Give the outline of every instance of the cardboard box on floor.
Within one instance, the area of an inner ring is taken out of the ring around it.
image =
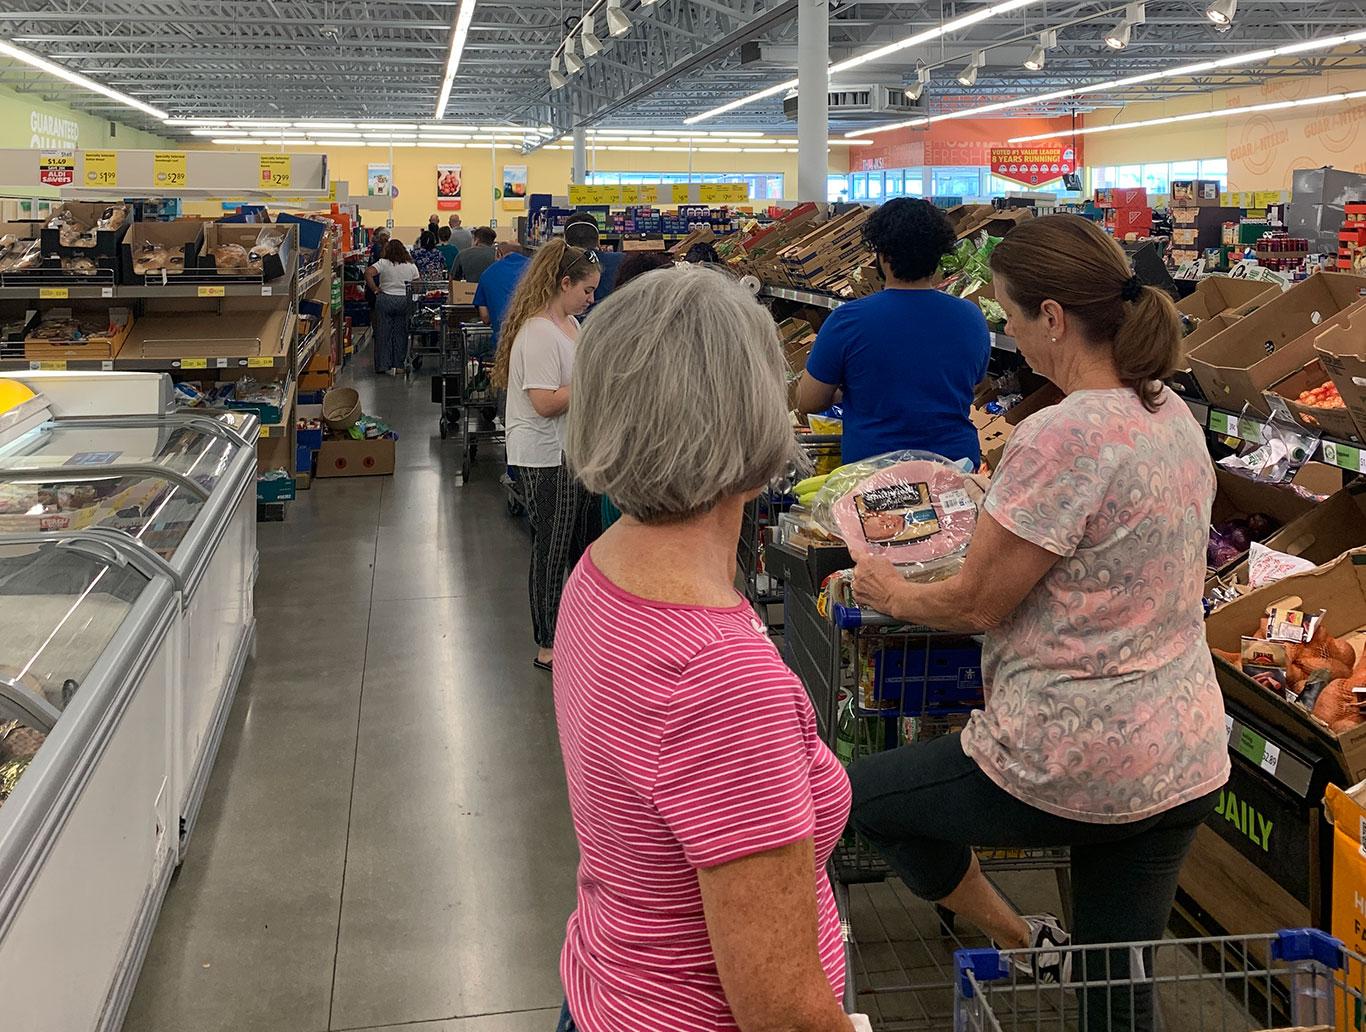
[[[394,473],[396,460],[396,443],[393,439],[355,440],[347,438],[324,439],[317,455],[316,476],[320,478],[331,477],[385,475]]]
[[[1194,349],[1189,356],[1192,370],[1207,398],[1214,404],[1239,411],[1244,404],[1265,416],[1270,410],[1262,391],[1313,359],[1316,340],[1325,322],[1360,301],[1366,289],[1366,277],[1343,273],[1322,273],[1311,276],[1280,294],[1267,294],[1234,311],[1236,323]]]
[[[1325,609],[1322,626],[1331,636],[1349,641],[1360,655],[1366,636],[1366,549],[1353,549],[1329,564],[1250,592],[1244,597],[1213,612],[1206,621],[1206,639],[1212,648],[1238,653],[1243,635],[1255,634],[1267,607],[1296,598],[1300,608],[1311,610]],[[1216,663],[1221,681],[1233,681],[1244,693],[1251,693],[1263,713],[1288,729],[1317,739],[1328,755],[1335,757],[1345,776],[1355,782],[1366,778],[1366,724],[1336,734],[1308,711],[1265,688],[1216,657]]]
[[[1339,490],[1324,501],[1303,512],[1267,538],[1262,544],[1275,551],[1305,559],[1319,566],[1325,565],[1351,549],[1366,547],[1366,483],[1359,482]],[[1249,579],[1249,560],[1245,558],[1207,581],[1207,588],[1220,584],[1246,591]]]

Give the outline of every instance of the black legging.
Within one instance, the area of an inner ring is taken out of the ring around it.
[[[941,900],[955,889],[970,869],[971,847],[1070,847],[1074,911],[1071,932],[1075,944],[1144,941],[1162,939],[1170,914],[1181,865],[1198,828],[1217,802],[1217,791],[1138,822],[1099,824],[1058,817],[1031,806],[1002,791],[963,751],[958,733],[870,755],[848,769],[854,795],[851,822],[878,850],[911,890],[926,900]],[[1151,1029],[1153,1004],[1150,985],[1135,989],[1089,990],[1083,994],[1084,1026],[1089,1032]],[[1090,981],[1123,980],[1129,976],[1129,950],[1087,951],[1084,972],[1073,973]]]
[[[562,463],[555,467],[513,467],[521,488],[532,532],[532,551],[529,575],[529,593],[535,643],[541,648],[553,648],[559,605],[565,579],[600,531],[598,503]]]

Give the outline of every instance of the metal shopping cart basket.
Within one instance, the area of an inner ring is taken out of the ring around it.
[[[1360,1032],[1366,1012],[1366,959],[1345,949],[1342,943],[1316,928],[1266,934],[1066,948],[1062,953],[1070,970],[1059,983],[1036,982],[1031,969],[1041,950],[966,949],[955,953],[954,1032],[1129,1032],[1260,1032],[1293,1028],[1305,1032]]]
[[[423,367],[425,361],[439,362],[442,351],[442,309],[449,296],[449,282],[442,280],[413,280],[406,284],[409,306],[408,310],[407,341],[408,346],[404,374],[408,377]]]
[[[779,606],[783,601],[783,590],[778,578],[769,571],[764,554],[766,529],[777,525],[779,517],[797,501],[789,489],[791,485],[786,483],[769,487],[745,505],[742,520],[742,528],[737,553],[737,564],[744,582],[744,595],[771,629],[776,626],[771,607]],[[798,434],[797,439],[811,463],[814,473],[830,472],[840,464],[841,437],[806,434]]]
[[[482,323],[460,322],[460,316],[467,306],[445,305],[441,308],[439,367],[432,379],[432,401],[441,406],[440,433],[443,439],[453,439],[462,456],[461,477],[467,482],[481,442],[489,443],[501,440],[502,433],[497,423],[497,396],[489,381],[493,363],[492,330]]]

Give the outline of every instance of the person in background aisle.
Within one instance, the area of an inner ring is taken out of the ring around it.
[[[439,218],[436,213],[432,213],[429,217],[429,223],[420,231],[418,239],[415,243],[414,247],[420,247],[423,234],[430,233],[435,241],[439,227]]]
[[[460,215],[452,214],[448,221],[451,232],[451,242],[458,250],[463,250],[473,245],[471,230],[463,228]]]
[[[977,305],[935,289],[932,281],[941,259],[955,244],[955,233],[942,212],[927,201],[898,197],[876,208],[865,224],[864,235],[886,279],[884,290],[844,304],[831,312],[819,331],[797,391],[797,407],[806,414],[826,411],[842,389],[843,418],[842,457],[845,464],[894,450],[919,449],[981,464],[979,436],[968,415],[976,387],[986,376],[991,341],[985,318]]]
[[[495,347],[498,341],[501,327],[515,291],[530,263],[519,244],[500,241],[495,248],[496,260],[479,278],[474,298],[481,320],[492,329],[492,340]]]
[[[696,242],[689,247],[684,257],[684,262],[691,264],[706,264],[721,265],[721,259],[713,244],[706,242]]]
[[[438,230],[438,244],[436,249],[441,253],[446,264],[447,274],[453,265],[460,248],[451,243],[451,231],[449,227],[443,226]]]
[[[732,279],[710,268],[647,273],[616,291],[585,324],[578,351],[566,442],[568,462],[590,489],[615,497],[626,515],[583,556],[564,590],[554,672],[555,709],[580,857],[576,911],[570,916],[561,962],[567,1021],[584,1032],[733,1032],[737,1029],[852,1032],[840,1003],[846,976],[840,921],[825,865],[844,830],[849,803],[848,778],[820,736],[811,702],[734,586],[735,552],[745,501],[800,460],[787,415],[784,362],[771,315]],[[687,391],[660,390],[661,382],[689,384]]]
[[[613,290],[619,289],[634,279],[649,272],[659,269],[675,267],[674,255],[666,251],[639,251],[626,254],[618,268]]]
[[[391,237],[391,233],[389,229],[382,227],[375,229],[371,244],[369,248],[369,257],[371,265],[381,257],[385,245]]]
[[[540,248],[518,284],[501,331],[492,378],[493,387],[506,390],[506,457],[521,488],[532,532],[529,590],[538,669],[552,669],[557,616],[565,577],[599,530],[596,502],[570,472],[564,460],[564,418],[571,405],[571,378],[579,330],[578,318],[590,305],[601,273],[596,255],[556,240]]]
[[[472,234],[473,246],[461,250],[450,270],[450,279],[477,283],[483,274],[496,260],[495,247],[496,233],[491,227],[478,227]]]
[[[1159,940],[1165,932],[1183,859],[1230,774],[1224,711],[1203,629],[1202,597],[1214,475],[1201,428],[1181,399],[1161,383],[1181,356],[1181,328],[1170,298],[1133,276],[1121,247],[1092,222],[1070,214],[1023,222],[1004,239],[990,258],[996,292],[1023,358],[1065,392],[1064,400],[1025,419],[1014,432],[987,493],[962,571],[940,583],[909,583],[885,559],[860,558],[853,587],[856,598],[901,621],[965,633],[987,632],[982,661],[986,700],[962,732],[872,755],[852,765],[853,825],[873,843],[913,892],[971,920],[1005,948],[1044,947],[1035,975],[1065,981],[1068,938],[1054,917],[1018,917],[982,874],[971,847],[1071,847],[1075,944]],[[1118,980],[1113,1000],[1103,988],[1082,993],[1085,1029],[1152,1029],[1152,985],[1128,989],[1129,950],[1088,952],[1086,978]]]
[[[409,310],[407,283],[419,278],[419,272],[406,247],[399,240],[391,239],[385,246],[382,257],[366,270],[366,284],[377,295],[374,364],[377,375],[394,375],[406,364],[407,348],[407,322]]]
[[[614,288],[618,270],[626,256],[624,252],[605,251],[601,249],[600,233],[594,216],[586,212],[577,212],[568,218],[565,227],[564,240],[572,246],[594,251],[599,261],[602,271],[601,281],[594,299],[595,305],[605,299]]]
[[[367,268],[379,260],[384,248],[391,236],[390,231],[386,228],[380,227],[375,230],[372,236],[372,241],[368,249]],[[372,334],[377,333],[377,296],[370,287],[368,275],[364,275],[365,284],[364,289],[364,295],[369,311]]]
[[[418,267],[421,280],[426,281],[446,281],[449,275],[444,256],[437,248],[437,236],[433,231],[423,231],[418,245],[411,253],[412,260]]]

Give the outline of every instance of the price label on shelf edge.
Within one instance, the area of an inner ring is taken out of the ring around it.
[[[75,152],[71,150],[42,150],[39,154],[39,183],[49,186],[64,186],[73,185],[75,178]]]
[[[84,151],[83,183],[88,186],[103,187],[116,187],[118,183],[118,152],[111,150]]]
[[[223,297],[227,294],[225,286],[219,285],[211,285],[209,286],[199,286],[197,292],[198,297]]]
[[[206,358],[185,358],[181,360],[181,369],[206,369],[208,365]]]
[[[187,186],[187,161],[185,152],[153,152],[153,179],[156,187],[178,188]]]
[[[69,289],[65,287],[39,287],[39,299],[67,299],[69,296]]]
[[[1211,410],[1209,417],[1209,428],[1212,432],[1225,436],[1238,437],[1238,418],[1219,410]]]
[[[268,368],[273,366],[273,359],[269,357],[249,357],[247,360],[247,367],[254,368],[264,367]]]

